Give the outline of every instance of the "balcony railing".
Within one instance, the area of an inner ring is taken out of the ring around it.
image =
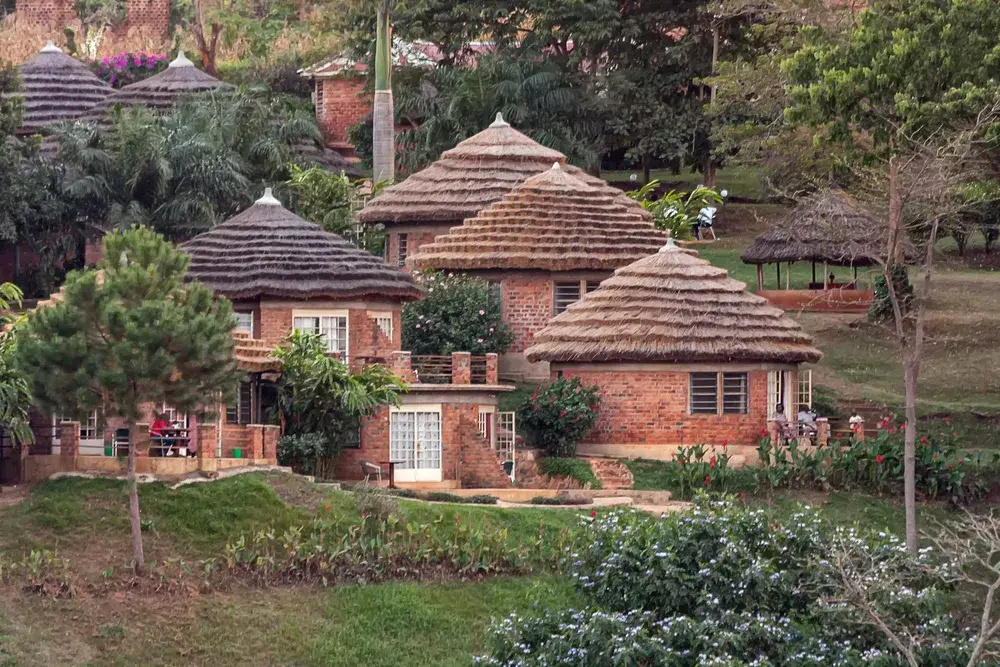
[[[498,385],[497,354],[491,354],[476,356],[463,352],[457,352],[450,355],[413,355],[408,352],[394,352],[392,370],[406,381],[412,384],[488,385]]]

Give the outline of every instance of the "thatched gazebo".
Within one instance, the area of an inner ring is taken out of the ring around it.
[[[65,54],[49,40],[42,51],[19,67],[22,90],[14,94],[22,97],[24,102],[24,115],[19,134],[33,134],[42,132],[59,122],[70,121],[83,117],[112,93],[113,89],[90,71],[85,64]]]
[[[776,264],[776,290],[795,291],[790,289],[791,265],[796,262],[810,262],[812,269],[809,290],[815,292],[820,290],[857,291],[857,269],[883,264],[887,246],[888,228],[867,211],[853,197],[838,189],[828,189],[814,194],[802,200],[788,215],[768,231],[758,236],[752,245],[742,252],[742,262],[757,265],[758,292],[764,292],[764,264]],[[830,281],[829,266],[850,268],[853,275],[850,281]],[[852,295],[851,301],[870,301],[870,292]],[[786,268],[783,286],[781,266],[784,262]],[[822,265],[822,275],[817,278],[817,268]],[[814,293],[807,296],[814,300],[819,296]],[[821,299],[815,303],[826,303],[829,299]]]
[[[200,70],[180,51],[175,59],[171,61],[166,69],[146,79],[128,85],[114,92],[102,105],[105,112],[116,106],[140,106],[156,111],[169,111],[184,96],[222,88],[235,88],[230,84],[226,83]]]
[[[544,172],[527,179],[500,199],[412,255],[407,262],[415,269],[458,270],[500,284],[504,320],[514,329],[515,343],[501,361],[501,370],[508,376],[548,374],[544,365],[532,369],[524,364],[523,352],[532,342],[534,333],[546,325],[549,319],[599,285],[614,270],[655,252],[667,240],[667,234],[655,228],[650,219],[628,204],[612,189],[587,183],[556,163]]]
[[[406,258],[420,247],[494,203],[528,178],[548,169],[555,163],[564,166],[566,171],[620,199],[623,204],[632,208],[640,215],[652,219],[640,206],[613,187],[573,166],[566,164],[566,157],[558,151],[545,147],[510,126],[498,113],[495,121],[486,129],[444,152],[439,160],[376,197],[360,212],[359,219],[364,224],[384,224],[387,231],[387,257],[391,263],[404,267]]]
[[[680,444],[741,445],[753,447],[779,402],[791,416],[793,404],[805,400],[798,382],[799,364],[817,362],[821,355],[798,324],[760,297],[747,292],[745,284],[728,277],[728,272],[698,257],[693,251],[680,249],[670,241],[660,251],[622,268],[538,332],[525,354],[530,362],[549,362],[552,376],[579,377],[586,385],[599,385],[602,396],[599,422],[586,438],[584,450],[598,455],[664,457]]]

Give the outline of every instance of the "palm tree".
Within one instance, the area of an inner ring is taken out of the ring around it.
[[[377,13],[375,68],[375,84],[373,118],[373,177],[375,183],[394,181],[394,165],[395,157],[394,108],[391,84],[391,62],[392,58],[391,29],[389,16],[392,0],[378,0]]]
[[[12,283],[0,283],[0,433],[6,431],[22,443],[31,441],[32,433],[29,424],[29,410],[32,403],[27,379],[20,371],[14,362],[14,336],[3,330],[11,323],[12,318],[3,314],[11,305],[19,306],[21,301],[21,291]]]

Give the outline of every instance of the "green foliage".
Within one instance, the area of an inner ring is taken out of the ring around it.
[[[21,292],[17,287],[9,283],[0,283],[0,433],[8,432],[22,442],[31,442],[32,436],[29,420],[29,412],[32,402],[28,380],[15,364],[16,341],[14,336],[4,330],[7,326],[11,326],[16,322],[5,313],[11,306],[20,307]]]
[[[279,439],[276,450],[277,458],[281,465],[290,466],[298,473],[306,475],[315,475],[317,471],[317,464],[324,457],[331,456],[331,445],[327,437],[321,433],[306,433],[295,435],[291,434],[285,435]]]
[[[286,344],[275,349],[274,354],[281,359],[283,368],[278,384],[278,404],[283,416],[286,434],[299,438],[286,440],[283,451],[294,458],[281,460],[286,465],[297,461],[296,457],[311,453],[328,457],[335,456],[345,444],[356,442],[361,418],[386,405],[398,405],[400,394],[406,386],[385,367],[370,364],[354,375],[345,363],[327,354],[323,341],[318,335],[295,331],[289,337]]]
[[[839,406],[837,392],[831,388],[821,385],[813,385],[812,390],[812,408],[818,415],[832,419],[842,418],[846,416]]]
[[[725,492],[730,493],[755,490],[757,486],[756,476],[752,470],[739,468],[730,468],[729,463],[730,457],[723,446],[723,453],[711,454],[704,445],[696,445],[689,448],[679,447],[673,460],[658,463],[658,488],[669,489],[681,499],[689,500],[701,492]]]
[[[911,557],[898,539],[885,533],[869,535],[842,529],[826,534],[816,512],[805,510],[779,523],[766,510],[742,508],[730,499],[712,503],[701,496],[692,511],[655,518],[639,510],[621,510],[597,516],[577,539],[569,572],[585,600],[579,610],[538,611],[526,616],[512,615],[495,623],[488,636],[489,654],[477,664],[512,667],[540,667],[568,656],[582,656],[579,665],[640,664],[692,667],[699,665],[783,665],[789,667],[882,665],[896,667],[907,664],[861,610],[849,604],[832,605],[825,601],[839,593],[838,564],[851,574],[863,571],[875,614],[925,628],[934,639],[919,643],[920,664],[941,666],[963,664],[971,650],[969,636],[947,612],[938,577],[924,573],[936,567],[927,554]]]
[[[414,354],[442,355],[462,351],[477,355],[505,352],[513,341],[513,335],[506,323],[502,321],[500,295],[492,291],[484,280],[460,274],[433,272],[414,272],[417,283],[426,291],[424,300],[405,305],[402,314],[402,347]]]
[[[75,0],[73,5],[74,11],[84,28],[84,37],[85,41],[90,30],[101,30],[113,27],[118,28],[123,26],[127,17],[127,6],[125,0]]]
[[[535,390],[518,408],[518,417],[521,425],[532,434],[533,442],[547,450],[548,457],[574,457],[578,444],[596,421],[598,415],[599,395],[597,386],[585,387],[579,378],[560,378]]]
[[[546,457],[537,461],[540,472],[551,477],[559,476],[574,479],[580,483],[581,487],[592,489],[601,489],[602,485],[587,461],[575,458],[566,458]]]
[[[553,506],[576,505],[588,505],[593,503],[592,498],[582,497],[575,497],[563,495],[557,495],[553,497],[545,496],[535,496],[529,502],[534,505],[548,505]]]
[[[893,322],[894,312],[885,275],[880,274],[875,277],[873,302],[869,309],[867,316],[870,321],[878,323]],[[909,279],[909,273],[907,267],[900,265],[894,265],[892,269],[894,289],[902,313],[905,317],[912,309],[912,303],[914,291]]]
[[[292,164],[289,168],[291,177],[286,183],[291,195],[289,208],[302,218],[320,224],[325,230],[339,235],[374,254],[381,255],[384,242],[384,232],[368,229],[359,231],[354,209],[365,181],[353,181],[344,173],[337,174],[317,165],[305,168]],[[378,195],[377,189],[372,195]]]
[[[185,283],[189,257],[154,232],[142,227],[106,235],[100,270],[71,273],[65,286],[64,301],[35,310],[17,332],[17,365],[30,381],[31,392],[38,404],[47,411],[82,418],[98,408],[108,417],[120,417],[133,424],[141,420],[143,404],[167,404],[184,413],[204,408],[212,395],[229,396],[238,381],[231,332],[234,320],[231,305],[198,283]]]
[[[654,223],[660,229],[668,230],[673,239],[690,239],[692,235],[692,227],[698,223],[700,211],[706,207],[716,207],[723,202],[722,196],[713,189],[699,185],[686,195],[673,189],[656,199],[655,192],[660,185],[659,181],[654,179],[637,190],[625,193],[631,198],[639,202],[643,208],[652,214]]]

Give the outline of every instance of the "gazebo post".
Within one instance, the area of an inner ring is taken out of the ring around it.
[[[811,263],[812,276],[812,280],[811,283],[814,284],[817,282],[816,277],[816,263],[814,259]]]
[[[776,289],[781,290],[781,276],[780,265],[781,265],[780,261],[776,263]]]
[[[829,285],[828,281],[829,275],[828,270],[828,266],[826,261],[824,261],[823,266],[823,273],[824,281],[823,279],[824,290],[827,290]]]
[[[763,264],[757,264],[757,276],[758,292],[763,291]]]
[[[785,289],[788,290],[790,289],[790,279],[791,267],[792,263],[790,261],[787,265],[785,280]]]
[[[854,283],[855,287],[856,290],[857,286],[857,267],[856,265],[852,265],[853,278],[852,282]]]

